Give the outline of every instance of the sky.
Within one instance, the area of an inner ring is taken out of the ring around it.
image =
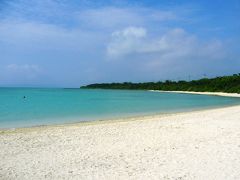
[[[240,73],[240,0],[203,0],[199,1],[193,0],[103,0],[0,0],[0,86],[45,87],[77,87],[91,83],[112,82],[136,82],[174,80],[185,80],[219,76]]]

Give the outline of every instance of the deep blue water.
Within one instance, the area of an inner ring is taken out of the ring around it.
[[[198,109],[227,106],[231,105],[240,104],[240,98],[201,95],[166,93],[143,91],[113,90],[94,90],[72,89],[48,89],[26,88],[0,88],[0,128],[23,127],[38,125],[57,124],[96,120],[143,115],[147,115],[159,113],[164,113],[188,111]]]

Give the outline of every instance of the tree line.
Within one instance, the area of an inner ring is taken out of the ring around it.
[[[235,74],[230,76],[224,76],[212,78],[203,78],[198,80],[186,81],[182,80],[178,81],[175,81],[167,80],[163,82],[162,81],[156,82],[133,83],[132,82],[114,83],[101,83],[91,84],[86,86],[82,86],[81,88],[86,89],[115,89],[136,90],[154,90],[175,91],[185,91],[206,92],[219,92],[236,93],[240,93],[240,72],[239,74]]]

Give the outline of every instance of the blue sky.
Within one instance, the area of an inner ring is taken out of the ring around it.
[[[113,82],[132,81],[136,82],[172,79],[173,80],[202,78],[205,74],[210,77],[231,74],[240,72],[240,0],[215,0],[211,1],[207,0],[198,1],[190,0],[175,1],[171,0],[143,0],[133,0],[129,1],[121,0],[71,0],[0,0],[0,86],[30,86],[53,87],[78,87],[85,84],[100,82]]]

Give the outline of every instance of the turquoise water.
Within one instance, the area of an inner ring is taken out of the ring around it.
[[[213,107],[217,107],[240,104],[240,99],[238,98],[186,94],[166,93],[143,91],[111,90],[93,90],[71,89],[48,89],[14,88],[0,88],[0,128],[25,127],[38,125],[57,124],[96,120],[135,116],[138,115],[148,115],[158,113],[178,112]]]

